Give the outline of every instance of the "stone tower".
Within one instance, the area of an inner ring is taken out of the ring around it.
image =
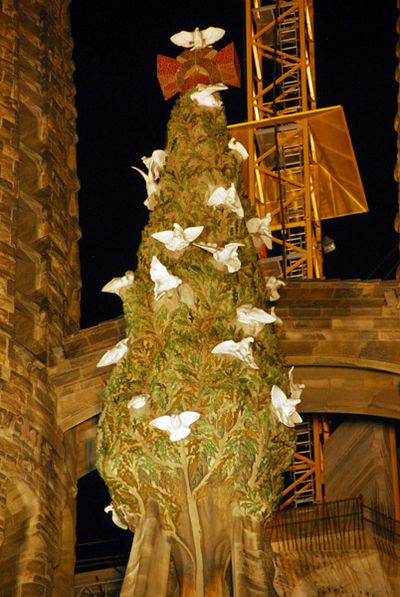
[[[75,519],[73,466],[68,434],[64,436],[57,424],[55,395],[48,378],[48,368],[52,361],[54,347],[61,345],[64,338],[77,330],[79,325],[79,293],[80,285],[78,247],[79,232],[77,206],[76,143],[72,53],[69,22],[69,6],[66,0],[7,0],[1,3],[0,22],[1,71],[0,174],[0,284],[1,292],[0,327],[0,595],[62,595],[70,584],[74,560],[64,555],[59,546],[73,548]]]

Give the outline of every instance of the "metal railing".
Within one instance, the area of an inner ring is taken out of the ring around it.
[[[322,503],[324,494],[323,463],[323,444],[329,436],[329,430],[325,418],[322,416],[314,415],[311,419],[306,419],[300,424],[296,426],[296,451],[286,476],[287,482],[281,494],[281,503],[278,509],[283,510],[289,507],[296,508],[305,504]]]
[[[366,544],[366,531],[372,534],[376,540],[377,545],[386,552],[396,545],[400,543],[400,523],[379,509],[364,504],[362,496],[359,497],[341,500],[294,509],[278,512],[267,526],[267,530],[272,542],[280,544],[283,549],[293,550],[302,548],[327,550],[346,547],[351,548],[363,548]]]
[[[123,577],[120,579],[108,580],[104,580],[92,582],[80,585],[76,585],[74,589],[74,597],[85,597],[89,596],[94,597],[119,597],[123,581]]]
[[[122,541],[118,539],[102,540],[90,542],[78,543],[76,546],[76,559],[75,574],[92,570],[97,570],[103,568],[115,568],[121,566],[125,566],[128,560],[131,547],[132,536],[130,533],[126,541]]]

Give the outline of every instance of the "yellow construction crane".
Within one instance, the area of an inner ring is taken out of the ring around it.
[[[321,220],[364,212],[368,208],[342,106],[317,109],[314,50],[313,0],[245,0],[246,20],[246,62],[247,122],[231,126],[232,134],[248,148],[249,158],[244,166],[244,178],[248,194],[260,217],[271,214],[271,229],[273,233],[273,250],[264,255],[262,266],[265,273],[277,277],[301,279],[323,277],[323,260],[324,244],[321,232]],[[282,492],[281,508],[323,501],[323,443],[329,438],[329,429],[324,417],[316,415],[297,427],[297,449],[289,472],[290,482]]]
[[[265,261],[266,270],[272,274],[287,278],[323,278],[321,220],[364,212],[368,209],[342,106],[316,109],[313,8],[312,0],[273,1],[246,0],[247,122],[231,127],[234,136],[248,147],[249,157],[244,174],[250,197],[260,217],[271,214],[274,248]]]

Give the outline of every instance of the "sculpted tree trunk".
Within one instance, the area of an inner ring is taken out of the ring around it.
[[[120,294],[123,301],[129,349],[115,367],[107,386],[99,427],[97,467],[108,485],[116,513],[136,533],[122,596],[226,597],[231,594],[227,574],[230,564],[233,570],[235,596],[274,595],[262,530],[262,521],[269,517],[276,506],[281,485],[281,472],[289,466],[293,451],[293,431],[281,424],[271,406],[271,389],[274,384],[286,390],[289,384],[276,343],[272,315],[256,313],[263,321],[248,321],[242,314],[265,307],[265,290],[245,221],[254,216],[241,189],[241,155],[227,146],[230,139],[222,103],[214,93],[214,106],[199,105],[192,96],[195,88],[181,96],[173,109],[168,128],[165,166],[156,185],[151,186],[148,204],[154,208],[142,236],[134,282],[126,284]],[[194,240],[192,228],[203,227]]]

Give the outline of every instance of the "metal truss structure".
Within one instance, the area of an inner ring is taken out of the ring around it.
[[[271,214],[274,248],[267,257],[273,274],[286,278],[323,278],[321,220],[367,211],[366,201],[343,111],[340,106],[316,109],[314,47],[313,0],[246,0],[247,122],[231,126],[232,132],[249,150],[249,159],[244,174],[250,198],[260,217]]]
[[[323,254],[321,220],[366,211],[367,205],[343,111],[340,106],[317,109],[316,101],[313,0],[246,0],[246,60],[247,122],[231,126],[232,132],[248,149],[249,157],[244,170],[244,177],[250,199],[260,218],[270,213],[273,238],[273,249],[268,255],[265,250],[263,269],[272,276],[287,278],[323,278]],[[324,417],[315,416],[297,428],[297,449],[282,496],[281,509],[323,501],[323,442],[330,436]]]

